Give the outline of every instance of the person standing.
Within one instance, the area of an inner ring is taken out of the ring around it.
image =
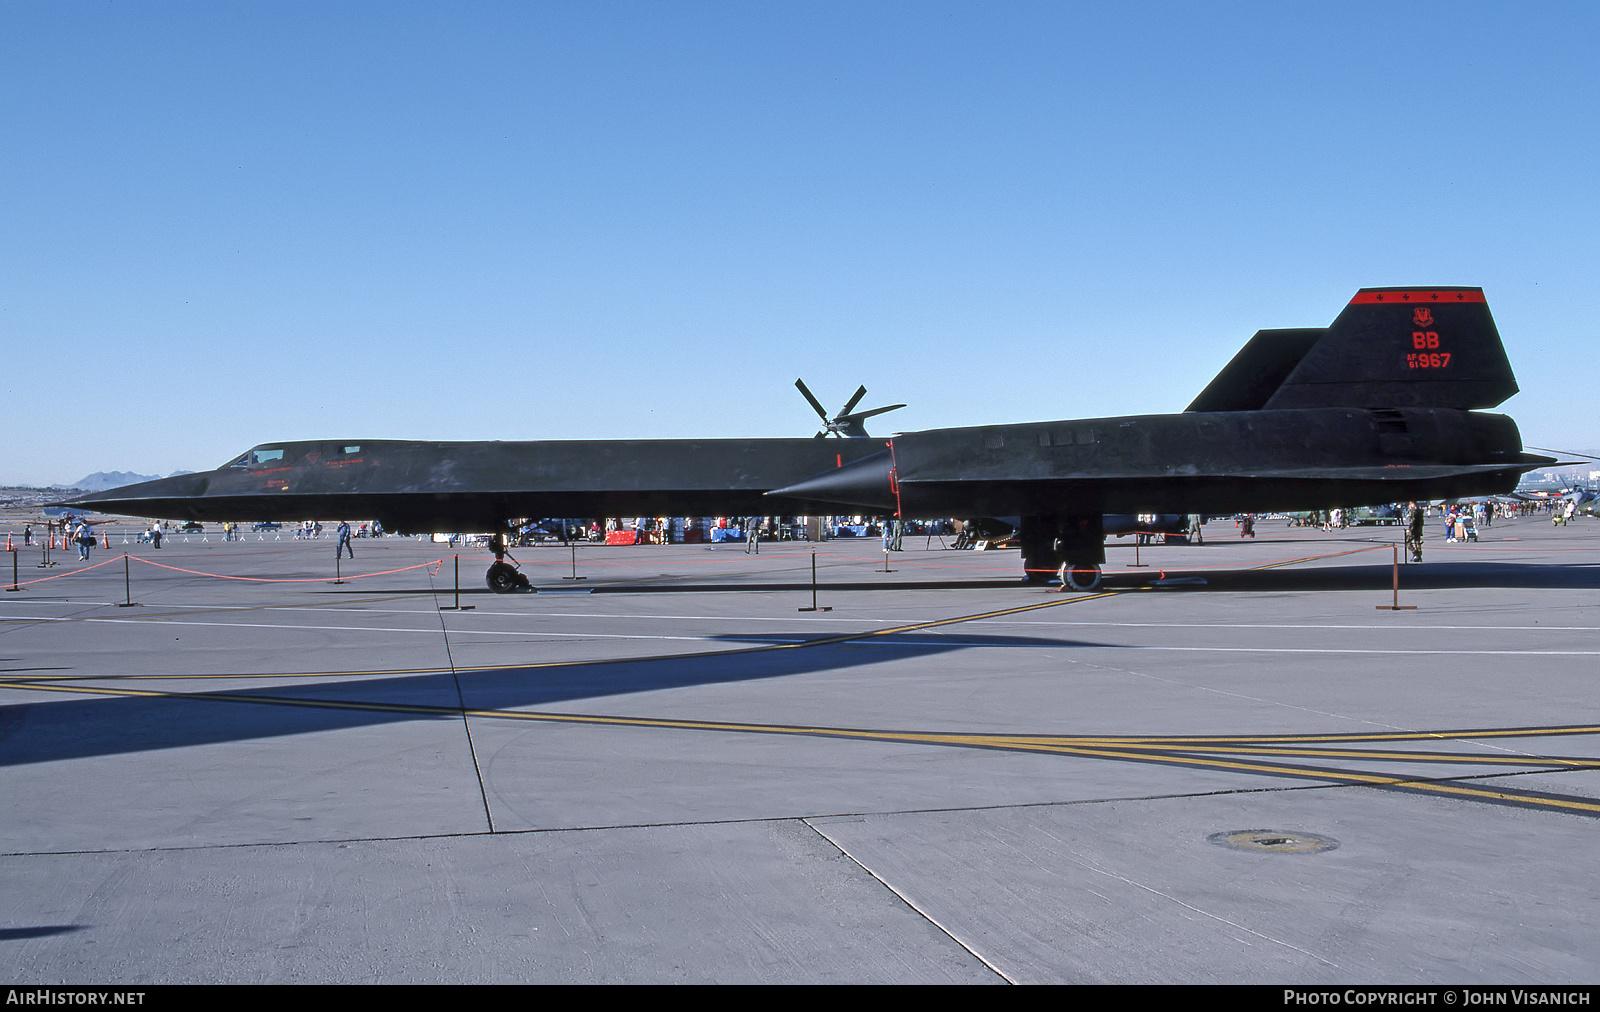
[[[1188,536],[1191,544],[1203,544],[1203,533],[1202,528],[1203,522],[1202,515],[1198,514],[1189,514],[1187,518],[1188,520]]]
[[[90,557],[90,550],[95,544],[95,537],[89,523],[85,520],[78,528],[75,538],[78,549],[80,560],[87,561]]]
[[[760,528],[761,518],[755,517],[746,517],[747,529],[747,541],[746,554],[759,554],[760,538]]]
[[[1422,562],[1422,543],[1425,525],[1425,511],[1420,503],[1412,502],[1409,506],[1407,546],[1410,550],[1413,562],[1418,563]]]
[[[30,525],[26,525],[23,533],[24,547],[31,546],[32,540],[32,536],[31,523]]]
[[[161,542],[163,534],[160,523],[153,523],[149,533],[149,537],[154,549],[160,550],[161,546]]]
[[[883,522],[882,535],[884,552],[901,551],[900,544],[901,536],[899,526],[899,520],[892,518],[886,518]]]
[[[337,530],[338,540],[336,546],[336,560],[340,558],[343,552],[349,551],[349,557],[353,559],[353,547],[351,541],[351,529],[347,521],[340,521]]]

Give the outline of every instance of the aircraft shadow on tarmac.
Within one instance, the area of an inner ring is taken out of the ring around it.
[[[164,695],[82,698],[0,705],[0,767],[428,720],[460,720],[460,697],[453,674],[444,672],[397,676],[380,676],[238,690],[181,689]],[[767,679],[845,669],[881,661],[912,659],[979,647],[1051,649],[1116,646],[1110,643],[1000,636],[963,636],[941,643],[934,634],[881,635],[801,647],[797,641],[831,638],[808,631],[749,637],[723,637],[730,649],[639,659],[461,671],[461,687],[468,709],[491,710],[548,706],[566,702],[703,685]],[[98,683],[150,692],[149,682],[101,678]]]
[[[1143,572],[1123,572],[1110,567],[1105,576],[1106,589],[1129,589],[1147,585],[1162,575],[1202,578],[1205,590],[1229,592],[1348,590],[1388,591],[1391,587],[1392,564],[1386,561],[1377,565],[1346,565],[1321,568],[1222,570],[1195,568],[1165,568],[1152,561]],[[1600,564],[1570,563],[1557,565],[1490,562],[1473,560],[1402,565],[1401,589],[1496,588],[1559,589],[1600,589]],[[647,583],[609,584],[598,582],[579,591],[564,587],[540,587],[541,593],[586,592],[595,594],[761,592],[811,593],[810,583],[651,584]],[[1008,589],[1037,593],[1041,588],[1024,584],[1019,580],[922,580],[908,578],[892,582],[819,583],[819,595],[876,591]]]
[[[748,582],[717,584],[693,583],[637,583],[631,582],[610,584],[597,580],[593,585],[582,589],[594,594],[671,593],[777,592],[809,594],[812,588],[810,583],[786,582]],[[818,583],[818,593],[876,591],[1008,589],[1024,586],[1018,578],[997,580],[924,580],[908,579],[895,582],[878,582]],[[565,587],[539,586],[541,593],[575,592]]]
[[[67,925],[42,925],[23,927],[0,928],[0,941],[8,941],[47,937],[84,930],[89,925],[75,924]]]
[[[1402,590],[1478,588],[1483,589],[1560,589],[1583,590],[1600,589],[1600,565],[1586,564],[1547,565],[1469,561],[1465,562],[1426,562],[1420,565],[1401,565],[1399,582]],[[1345,566],[1312,569],[1287,569],[1213,572],[1169,571],[1169,575],[1198,575],[1207,581],[1205,590],[1231,592],[1348,590],[1387,591],[1392,587],[1393,564]],[[1119,583],[1109,577],[1107,583],[1115,588]]]

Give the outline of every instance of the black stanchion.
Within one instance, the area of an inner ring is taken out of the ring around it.
[[[452,606],[440,606],[440,610],[475,610],[475,606],[467,606],[463,607],[460,603],[459,562],[459,556],[457,553],[454,557],[454,596],[455,604]]]
[[[20,587],[18,577],[18,551],[14,548],[11,553],[13,557],[13,587],[7,588],[7,592],[20,592],[23,588]]]
[[[1143,564],[1139,561],[1140,557],[1140,545],[1144,535],[1141,533],[1135,532],[1135,562],[1128,568],[1149,568],[1148,564]]]
[[[818,607],[817,598],[816,554],[814,551],[811,556],[811,586],[813,602],[812,607],[802,607],[796,610],[804,612],[831,611],[831,607]]]
[[[336,554],[336,580],[332,582],[335,584],[341,584],[345,581],[342,581],[341,555]]]
[[[562,577],[563,580],[586,580],[587,576],[579,576],[576,572],[576,545],[569,545],[572,555],[572,575]]]
[[[129,557],[127,553],[124,553],[125,587],[125,603],[118,605],[118,607],[131,607],[136,605],[131,600],[131,579],[129,573]]]
[[[1418,606],[1403,606],[1399,604],[1398,599],[1400,555],[1400,549],[1397,544],[1393,549],[1394,555],[1392,569],[1393,603],[1389,605],[1383,605],[1375,606],[1377,610],[1389,610],[1393,611],[1404,610],[1416,610]]]

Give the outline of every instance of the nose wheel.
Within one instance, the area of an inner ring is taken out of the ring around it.
[[[497,559],[489,568],[486,574],[486,583],[490,590],[499,594],[511,593],[532,589],[529,579],[512,563],[505,561],[508,557],[504,535],[497,534],[491,539],[489,547]]]
[[[486,582],[489,589],[496,593],[512,593],[522,590],[530,589],[531,585],[529,579],[512,565],[502,561],[497,561],[490,566],[486,575]]]

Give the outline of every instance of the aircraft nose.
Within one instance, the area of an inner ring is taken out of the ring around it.
[[[141,512],[140,507],[163,506],[173,500],[197,498],[206,494],[210,481],[210,474],[203,472],[194,474],[173,476],[88,494],[66,501],[61,505],[82,506],[105,512],[157,516],[166,514]]]

